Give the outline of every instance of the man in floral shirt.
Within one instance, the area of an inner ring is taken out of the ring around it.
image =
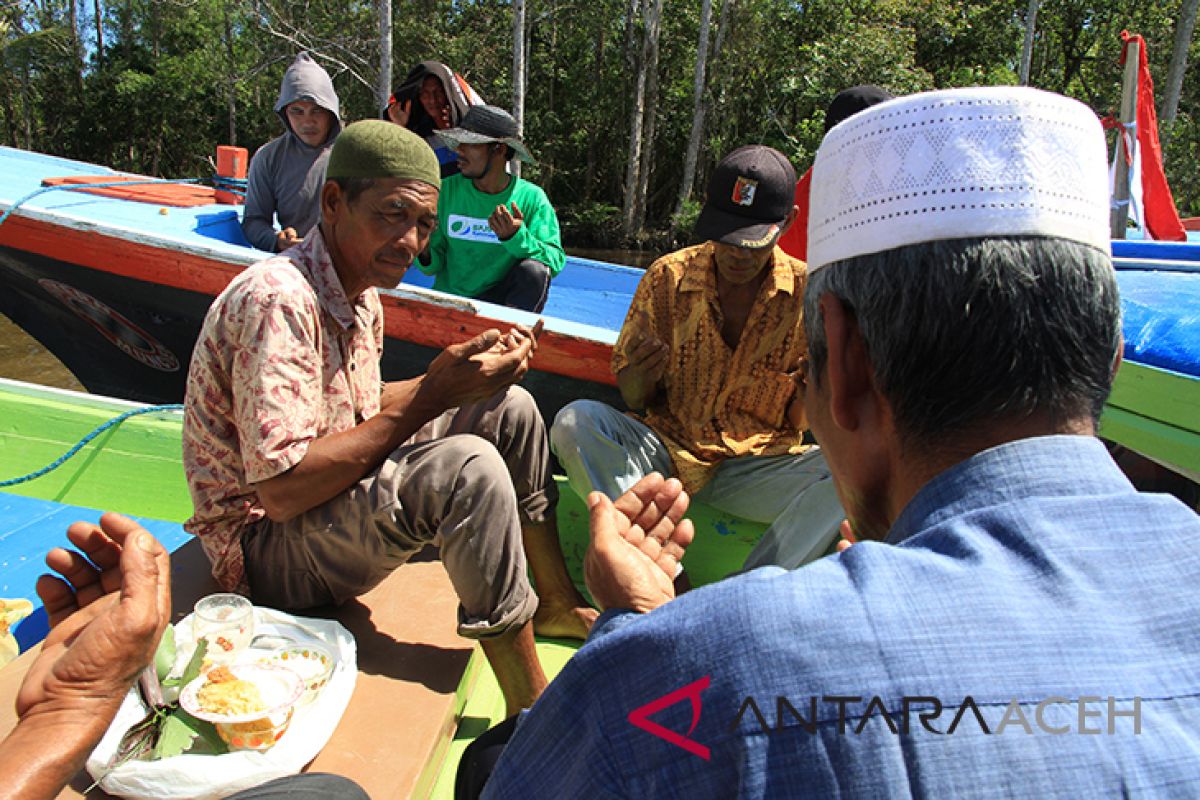
[[[529,394],[514,385],[527,371],[540,327],[486,332],[439,354],[422,377],[383,384],[379,367],[384,320],[377,287],[394,287],[426,244],[436,222],[440,178],[436,159],[421,138],[384,121],[364,121],[348,127],[334,145],[321,194],[322,221],[298,246],[243,271],[213,303],[193,355],[187,397],[182,453],[196,512],[185,527],[200,538],[219,584],[268,606],[296,609],[343,601],[366,592],[429,542],[436,544],[460,600],[459,633],[480,640],[503,688],[510,713],[532,704],[546,683],[533,648],[532,621],[537,610],[540,633],[584,635],[594,616],[567,578],[553,523],[556,495],[543,423]],[[542,609],[526,578],[526,554],[542,597]]]

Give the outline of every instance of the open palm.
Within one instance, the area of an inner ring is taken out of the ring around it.
[[[588,496],[591,541],[584,563],[585,580],[594,600],[603,608],[626,608],[645,613],[675,598],[673,582],[685,550],[694,537],[693,523],[683,518],[690,501],[678,479],[665,479],[658,473],[650,473],[614,502],[596,491]]]

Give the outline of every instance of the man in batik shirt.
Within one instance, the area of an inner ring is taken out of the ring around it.
[[[577,401],[561,410],[551,430],[552,446],[579,496],[598,490],[614,500],[650,471],[678,477],[693,498],[736,516],[772,524],[746,560],[747,568],[771,563],[795,568],[827,552],[844,516],[820,448],[804,442],[803,397],[796,384],[807,351],[802,311],[806,264],[785,254],[775,243],[795,218],[793,168],[780,151],[754,144],[734,151],[715,168],[695,231],[704,243],[665,256],[649,267],[641,281],[613,352],[612,365],[625,403],[641,416],[627,415],[596,401]]]

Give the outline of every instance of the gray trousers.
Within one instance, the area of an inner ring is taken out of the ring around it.
[[[763,537],[747,557],[743,569],[772,565],[793,569],[825,554],[836,538],[844,514],[823,455],[815,447],[801,455],[750,456],[728,459],[719,465],[710,481],[693,496],[694,500],[741,518],[770,524]],[[551,445],[573,488],[581,497],[597,490],[614,499],[652,470],[670,477],[674,471],[668,448],[649,426],[598,401],[578,400],[561,409],[550,431]]]
[[[448,411],[423,427],[371,473],[337,497],[282,524],[264,519],[246,529],[242,539],[247,574],[254,602],[285,609],[301,609],[348,600],[370,590],[427,544],[435,544],[459,599],[458,632],[469,639],[496,636],[531,619],[539,602],[528,581],[520,521],[540,522],[553,513],[557,500],[544,425],[532,397],[520,387],[512,387],[487,401]]]

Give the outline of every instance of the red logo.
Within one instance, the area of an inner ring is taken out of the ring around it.
[[[735,204],[743,206],[752,206],[756,193],[758,181],[743,176],[739,176],[735,183],[732,195],[732,200]]]
[[[701,710],[700,693],[711,684],[710,676],[705,676],[699,680],[673,691],[630,712],[627,718],[630,723],[705,760],[710,760],[710,749],[689,738],[699,721]],[[691,700],[692,721],[686,735],[681,735],[650,720],[650,716],[685,699]]]

